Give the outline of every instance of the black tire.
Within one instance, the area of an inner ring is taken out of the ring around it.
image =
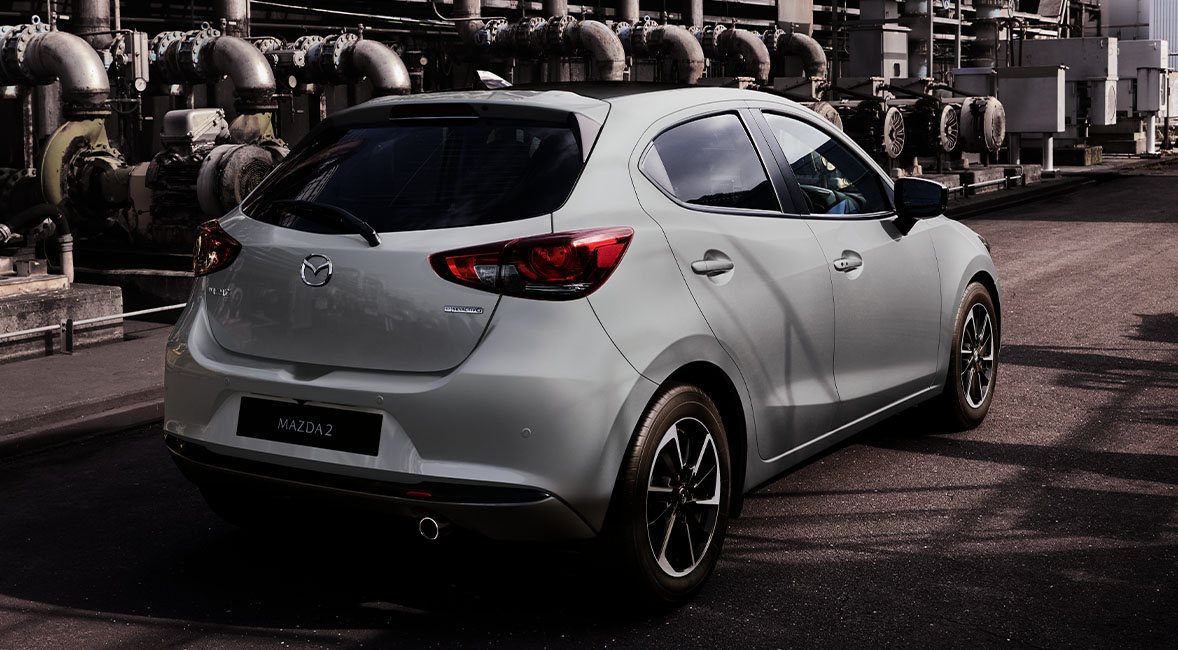
[[[622,465],[608,522],[606,538],[611,564],[619,570],[627,599],[652,610],[678,606],[691,598],[713,572],[724,542],[730,501],[731,462],[723,424],[715,404],[702,390],[692,385],[672,385],[656,396],[641,420]],[[685,456],[689,462],[676,473],[675,463]],[[701,534],[708,534],[705,544],[699,541]]]
[[[999,332],[997,314],[991,297],[986,287],[979,283],[971,283],[966,289],[958,308],[950,351],[950,358],[944,388],[936,406],[942,424],[954,432],[975,428],[984,420],[992,402],[998,377]]]

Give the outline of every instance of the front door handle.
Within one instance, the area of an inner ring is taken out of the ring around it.
[[[862,267],[863,261],[861,257],[852,251],[844,251],[843,256],[833,261],[833,265],[835,269],[841,272],[849,272]]]
[[[713,276],[725,273],[734,269],[734,263],[729,259],[703,259],[691,262],[691,268],[693,272],[700,275]]]

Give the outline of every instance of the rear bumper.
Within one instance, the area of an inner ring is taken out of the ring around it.
[[[234,462],[207,462],[185,456],[177,460],[194,481],[238,479],[383,503],[386,509],[412,516],[439,515],[476,532],[506,539],[576,539],[594,535],[602,527],[622,460],[635,426],[657,387],[632,368],[605,333],[586,300],[553,303],[504,298],[479,347],[458,367],[442,373],[404,373],[302,365],[235,353],[220,347],[209,331],[200,278],[194,296],[168,343],[165,371],[165,432],[177,439]],[[364,455],[238,435],[240,403],[247,396],[281,398],[381,415],[379,454]],[[411,499],[394,488],[424,483],[451,486],[491,486],[531,491],[525,500]],[[308,479],[287,480],[290,471]],[[251,463],[244,471],[236,462]]]
[[[259,495],[278,495],[377,513],[388,516],[419,519],[428,516],[453,523],[457,527],[476,531],[492,539],[537,541],[589,539],[596,534],[583,519],[558,498],[541,490],[506,486],[428,482],[406,483],[357,478],[248,460],[216,453],[203,446],[166,433],[165,441],[173,459],[185,477],[198,486]]]

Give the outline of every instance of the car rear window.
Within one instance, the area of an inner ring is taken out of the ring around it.
[[[273,224],[314,232],[335,232],[320,222],[272,204],[276,201],[297,200],[326,204],[349,211],[381,232],[390,232],[459,227],[511,221],[551,213],[567,199],[583,166],[581,145],[570,125],[553,122],[462,118],[400,121],[326,131],[288,157],[241,207],[248,216]]]

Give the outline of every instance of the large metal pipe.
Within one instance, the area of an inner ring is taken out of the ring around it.
[[[94,48],[106,49],[112,43],[113,35],[108,33],[104,34],[88,34],[94,32],[102,32],[111,30],[111,21],[110,0],[73,0],[73,15],[70,21],[73,31],[79,34],[86,34],[83,38]]]
[[[225,74],[232,80],[235,88],[234,92],[240,103],[242,112],[255,112],[273,109],[270,104],[275,91],[276,83],[273,71],[264,55],[248,41],[232,36],[220,36],[211,41],[207,47],[212,51],[208,59],[208,74],[215,79]]]
[[[60,80],[62,99],[69,106],[94,108],[100,106],[108,98],[110,87],[106,71],[100,58],[90,44],[76,35],[59,31],[39,32],[30,39],[22,61],[22,68],[26,70],[32,82],[38,85],[52,83],[54,79]]]
[[[676,62],[677,81],[694,85],[702,75],[705,64],[705,56],[701,44],[686,28],[672,25],[661,25],[651,30],[648,43],[651,50],[657,56],[668,56]]]
[[[214,14],[217,19],[224,19],[223,33],[231,36],[246,37],[250,36],[249,19],[249,0],[214,0]]]
[[[638,21],[640,13],[639,10],[639,0],[618,0],[617,13],[617,20],[626,22],[633,24]]]
[[[625,65],[625,55],[622,43],[614,31],[603,23],[592,20],[584,20],[576,23],[570,29],[570,34],[578,46],[587,51],[597,66],[599,79],[607,81],[622,81]]]
[[[688,4],[688,9],[687,13],[689,26],[698,27],[702,28],[704,23],[703,0],[687,0]]]
[[[812,37],[796,32],[791,33],[787,32],[781,35],[778,39],[776,46],[777,51],[796,55],[802,58],[805,72],[808,77],[825,79],[827,75],[827,62],[825,53],[821,45]]]
[[[351,62],[354,69],[361,75],[366,77],[371,81],[374,94],[378,96],[407,94],[411,92],[411,83],[408,71],[402,60],[392,49],[377,41],[362,38],[351,47]]]
[[[456,29],[463,42],[468,45],[473,45],[475,40],[475,34],[484,28],[484,22],[477,19],[481,17],[481,0],[455,0],[455,7]]]
[[[743,29],[726,29],[717,36],[717,49],[720,55],[728,57],[739,56],[743,61],[743,69],[746,74],[754,77],[758,83],[768,83],[771,69],[771,61],[767,46],[756,34]]]
[[[568,15],[568,4],[567,0],[543,0],[543,15],[548,18],[553,17],[562,17]]]

